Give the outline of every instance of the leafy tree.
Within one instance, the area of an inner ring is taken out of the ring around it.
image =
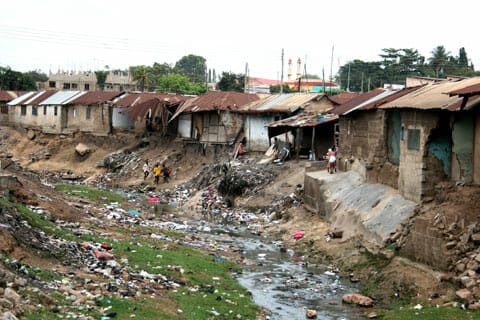
[[[35,82],[29,74],[24,74],[20,72],[12,70],[8,67],[0,67],[0,90],[37,90]]]
[[[245,75],[243,74],[236,74],[229,72],[222,72],[222,74],[220,80],[217,84],[217,88],[221,91],[229,91],[244,92],[245,79]]]
[[[281,85],[271,85],[270,88],[270,93],[280,93]],[[294,91],[287,85],[283,84],[283,93],[290,93]]]
[[[200,56],[190,54],[190,55],[182,57],[175,65],[174,69],[175,73],[178,73],[187,76],[191,82],[200,83],[204,83],[206,79],[205,77],[207,73],[206,59]]]
[[[197,83],[190,82],[188,77],[183,75],[175,74],[170,75],[166,75],[160,78],[158,82],[158,91],[167,93],[186,94],[191,94],[198,95],[206,92],[206,88],[205,84]]]
[[[33,70],[26,73],[24,74],[28,76],[29,76],[36,82],[43,82],[48,81],[48,76],[44,73],[39,70]]]
[[[435,77],[444,77],[447,75],[445,71],[445,68],[449,62],[449,56],[450,52],[447,52],[444,46],[438,46],[432,50],[432,57],[428,59],[429,61],[430,66],[431,66],[435,73]]]
[[[105,86],[106,79],[108,74],[108,71],[104,71],[98,70],[99,71],[95,71],[95,73],[97,81],[97,86],[102,90],[104,90]]]

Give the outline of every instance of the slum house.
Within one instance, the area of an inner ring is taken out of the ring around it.
[[[272,122],[266,125],[270,131],[280,128],[285,132],[294,132],[294,148],[296,158],[307,156],[310,160],[322,159],[328,150],[335,142],[335,128],[338,121],[338,115],[325,113],[326,114],[319,113],[305,112],[285,119]]]
[[[178,135],[182,138],[185,143],[201,144],[203,152],[208,145],[218,146],[225,145],[232,145],[246,138],[248,146],[249,138],[244,135],[244,122],[243,115],[238,112],[239,107],[260,99],[259,95],[235,92],[208,92],[185,102],[177,111],[171,120],[178,118]]]
[[[34,91],[28,92],[11,101],[7,104],[9,109],[9,121],[10,125],[30,129],[41,131],[49,131],[53,128],[57,128],[60,134],[61,123],[61,114],[57,108],[51,109],[46,106],[39,110],[39,103],[47,99],[58,92],[57,90],[43,90],[39,91]]]
[[[6,124],[9,122],[8,107],[7,103],[13,100],[24,93],[15,91],[0,90],[0,124]]]
[[[114,103],[117,108],[117,118],[119,124],[121,120],[133,122],[135,133],[159,134],[164,135],[169,134],[176,135],[178,128],[178,121],[170,121],[173,115],[177,110],[178,107],[191,98],[191,97],[173,94],[155,93],[134,93],[126,95]],[[127,119],[121,118],[127,115]]]
[[[277,136],[280,140],[295,146],[297,132],[288,126],[274,126],[268,127],[267,124],[287,118],[297,114],[303,110],[313,113],[323,113],[333,108],[337,104],[326,95],[315,93],[289,93],[287,94],[278,94],[270,95],[241,107],[238,111],[245,115],[244,126],[244,131],[247,138],[247,147],[251,150],[264,152],[269,148],[272,138]],[[306,138],[310,141],[312,139]]]
[[[178,121],[170,121],[180,105],[192,98],[185,96],[173,94],[161,93],[152,94],[148,96],[144,96],[144,93],[140,93],[139,100],[135,99],[131,106],[124,110],[130,120],[134,121],[135,125],[135,132],[147,132],[149,135],[158,133],[163,136],[169,134],[176,136],[178,129]]]
[[[398,121],[398,118],[389,118],[383,110],[378,110],[377,107],[404,95],[418,88],[417,87],[398,90],[393,90],[382,88],[378,88],[362,94],[332,110],[332,113],[339,115],[339,138],[338,143],[339,151],[337,165],[340,170],[350,170],[355,162],[359,164],[364,170],[364,175],[367,182],[374,183],[381,183],[390,186],[394,188],[398,188],[398,152],[389,145],[387,139],[388,135],[388,123],[394,121]]]
[[[111,114],[109,104],[110,98],[119,95],[119,93],[103,93],[83,91],[66,91],[44,90],[37,92],[30,92],[14,100],[9,103],[10,113],[10,123],[21,126],[25,128],[36,130],[46,133],[57,134],[70,134],[74,132],[86,132],[99,135],[105,135],[111,132]]]
[[[405,198],[415,201],[434,195],[435,186],[438,182],[450,180],[468,183],[473,182],[474,126],[475,110],[480,101],[478,97],[470,98],[462,109],[463,98],[456,95],[451,96],[447,93],[462,89],[472,85],[480,84],[480,77],[461,80],[450,80],[426,85],[412,92],[378,107],[389,112],[391,121],[386,143],[392,148],[392,154],[398,154],[398,189]]]
[[[96,91],[87,91],[64,104],[63,108],[66,109],[67,117],[67,127],[69,131],[76,131],[89,133],[98,136],[104,136],[110,134],[112,131],[112,111],[111,102],[117,97],[123,94],[122,92],[108,91],[110,92]]]
[[[456,95],[462,98],[462,102],[460,108],[463,111],[471,112],[473,123],[473,150],[472,157],[473,155],[472,181],[476,184],[480,184],[480,108],[475,103],[475,109],[470,102],[475,101],[480,95],[480,84],[475,84],[461,89],[450,91],[449,96]],[[455,134],[458,140],[463,133],[459,130]],[[468,126],[463,128],[468,137],[470,131]],[[462,153],[458,150],[462,146],[457,143],[455,150],[460,154]],[[457,160],[461,161],[462,156],[459,156]],[[466,171],[468,171],[468,164],[466,167]],[[468,148],[468,145],[464,146]],[[467,141],[471,139],[467,139]]]

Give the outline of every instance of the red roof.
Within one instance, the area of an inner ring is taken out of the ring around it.
[[[121,107],[130,107],[156,98],[174,103],[181,102],[179,101],[184,101],[190,98],[185,96],[172,94],[158,93],[144,92],[138,93],[130,93],[116,101],[114,105]]]
[[[262,78],[254,77],[248,77],[248,84],[271,85],[279,85],[280,83],[280,81],[276,80]]]
[[[331,100],[336,103],[341,105],[354,98],[358,96],[361,93],[351,92],[344,92],[334,95],[328,96],[330,100]]]
[[[7,102],[11,101],[21,95],[24,92],[16,91],[11,91],[1,90],[0,93],[0,102]]]
[[[116,97],[120,96],[123,92],[118,92],[112,91],[108,92],[102,91],[89,91],[77,98],[68,103],[71,104],[92,105],[105,103],[111,101]]]
[[[461,96],[468,95],[473,95],[480,94],[480,84],[473,84],[475,85],[468,86],[461,89],[455,90],[447,93],[451,96],[457,95]]]

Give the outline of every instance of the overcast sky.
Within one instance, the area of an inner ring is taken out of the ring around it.
[[[125,69],[133,65],[151,65],[155,62],[173,64],[185,55],[193,54],[206,58],[208,69],[215,69],[218,76],[222,71],[244,73],[247,62],[250,76],[274,79],[280,79],[282,67],[281,52],[284,48],[284,77],[286,81],[289,57],[293,60],[293,73],[296,73],[296,62],[299,57],[306,66],[307,73],[322,76],[322,69],[327,78],[350,60],[379,61],[383,48],[414,48],[428,59],[435,47],[442,45],[455,57],[463,46],[478,71],[480,68],[480,42],[478,38],[478,6],[474,0],[438,1],[405,0],[401,1],[317,0],[276,1],[246,0],[171,0],[163,1],[85,0],[79,1],[57,0],[17,0],[2,2],[0,13],[0,66],[8,66],[17,71],[41,70],[46,73],[59,70],[97,70],[105,67]]]

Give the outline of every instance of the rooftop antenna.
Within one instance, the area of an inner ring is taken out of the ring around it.
[[[245,68],[245,73],[244,88],[244,93],[247,93],[248,83],[248,63],[247,61]]]

